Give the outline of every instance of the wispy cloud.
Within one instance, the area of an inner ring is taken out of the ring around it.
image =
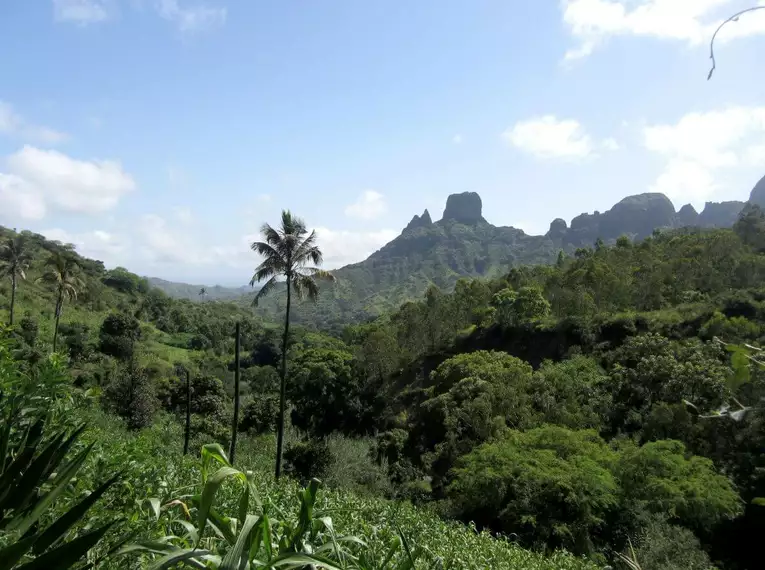
[[[86,25],[97,23],[107,20],[109,16],[109,4],[108,0],[53,0],[54,16],[57,21],[70,22],[85,26]]]
[[[589,56],[599,46],[613,36],[640,36],[679,41],[695,47],[708,42],[718,25],[738,7],[736,0],[562,0],[563,20],[578,43],[566,53],[565,60],[569,61]],[[727,27],[719,36],[720,42],[765,33],[765,12],[752,12],[739,22]],[[763,0],[759,5],[765,5]]]
[[[225,24],[227,16],[227,9],[224,7],[213,7],[206,4],[183,5],[177,0],[158,0],[157,6],[160,15],[167,20],[175,24],[180,31],[186,33],[202,32],[221,27]]]
[[[70,137],[65,133],[61,132],[48,127],[32,124],[25,120],[20,114],[16,113],[10,104],[0,101],[0,134],[10,135],[21,138],[27,141],[49,144],[57,144],[65,141]]]
[[[348,205],[345,209],[346,216],[363,220],[371,220],[379,217],[387,212],[387,205],[382,194],[374,190],[365,190],[353,204]]]
[[[595,146],[590,136],[578,121],[573,119],[559,119],[553,115],[547,115],[518,122],[511,128],[504,132],[502,136],[505,140],[518,149],[540,158],[551,159],[583,159],[595,153]]]
[[[643,129],[643,141],[646,149],[664,158],[666,162],[664,169],[652,187],[652,191],[661,192],[680,203],[689,201],[700,205],[717,192],[723,184],[721,173],[740,172],[750,168],[754,174],[761,169],[765,152],[765,147],[762,143],[765,132],[765,107],[733,107],[701,113],[688,113],[675,123],[648,126]]]

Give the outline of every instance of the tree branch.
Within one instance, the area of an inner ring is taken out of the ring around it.
[[[751,12],[765,9],[765,6],[758,6],[756,7],[752,7],[741,11],[735,14],[723,22],[716,30],[710,43],[710,58],[712,61],[712,66],[707,79],[710,80],[716,69],[715,42],[717,36],[723,27],[732,22],[737,22],[742,15]]]

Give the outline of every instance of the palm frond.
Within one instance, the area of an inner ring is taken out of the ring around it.
[[[297,238],[301,238],[307,231],[305,223],[302,219],[294,215],[288,210],[283,210],[282,212],[281,227],[283,236],[294,236]]]
[[[266,241],[266,243],[274,247],[278,247],[282,240],[282,235],[275,229],[267,223],[264,223],[261,227],[260,233],[261,233]]]
[[[258,306],[260,299],[264,297],[276,286],[278,277],[274,276],[266,282],[256,294],[253,300],[253,306]]]
[[[320,279],[335,282],[337,278],[329,271],[325,270],[315,267],[305,267],[301,269],[301,273],[305,273],[315,279]]]
[[[299,299],[303,299],[307,295],[308,298],[314,301],[317,299],[319,293],[319,289],[314,279],[310,276],[302,274],[296,274],[293,278],[293,288]]]
[[[249,285],[253,286],[259,282],[270,278],[277,275],[282,275],[286,273],[285,265],[279,261],[281,260],[275,260],[267,259],[256,268]]]
[[[251,249],[268,260],[277,260],[284,261],[284,256],[282,252],[278,250],[279,245],[275,246],[268,243],[262,242],[253,242],[251,245]]]

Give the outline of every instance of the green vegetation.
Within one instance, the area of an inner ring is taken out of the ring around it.
[[[764,358],[756,347],[765,344],[765,214],[749,205],[732,229],[658,231],[638,243],[626,238],[560,253],[555,264],[515,266],[491,279],[456,279],[453,288],[426,287],[422,296],[361,324],[350,324],[332,335],[291,326],[287,309],[284,327],[265,322],[239,303],[175,301],[124,269],[112,270],[33,234],[3,231],[3,240],[24,238],[26,281],[16,281],[16,325],[2,333],[2,415],[10,419],[20,409],[40,410],[7,425],[0,478],[15,472],[20,506],[0,506],[0,548],[56,528],[56,538],[22,552],[13,564],[41,564],[48,549],[86,543],[76,559],[99,567],[204,567],[431,568],[644,568],[745,570],[759,566],[758,542],[765,516]],[[304,267],[321,261],[320,250],[301,222],[285,212],[279,230],[264,226],[264,241],[253,245],[266,258],[253,279],[267,281],[257,298],[282,290],[290,310],[292,292],[315,297],[322,272]],[[69,465],[81,456],[75,476],[58,486],[68,467],[56,469],[48,453]],[[35,417],[47,418],[39,442],[27,435]],[[273,477],[273,459],[283,447],[285,477]],[[0,304],[11,307],[13,285],[0,287]],[[41,514],[33,526],[5,522],[30,517],[30,509]],[[10,283],[12,258],[5,255],[2,265]],[[57,500],[32,507],[55,491]],[[51,267],[59,277],[40,279]],[[286,292],[275,277],[286,277]]]
[[[281,470],[286,400],[287,345],[289,338],[291,299],[293,291],[300,300],[306,295],[314,302],[318,296],[318,288],[315,279],[335,279],[331,274],[316,267],[311,267],[307,264],[321,265],[322,259],[322,252],[316,244],[316,235],[313,230],[309,236],[304,222],[287,211],[283,211],[280,228],[276,230],[267,224],[263,225],[261,232],[265,241],[252,243],[252,249],[265,258],[257,268],[250,285],[265,281],[252,302],[257,306],[259,301],[275,288],[278,277],[285,277],[286,298],[285,321],[281,351],[279,416],[277,426],[277,447],[275,471],[275,478],[279,478]]]

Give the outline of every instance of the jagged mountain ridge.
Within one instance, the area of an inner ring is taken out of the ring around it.
[[[678,210],[664,194],[648,193],[626,197],[607,211],[581,214],[572,219],[570,226],[562,219],[554,219],[544,236],[531,236],[516,228],[494,226],[483,218],[481,197],[475,192],[449,195],[442,219],[434,222],[426,209],[421,216],[415,215],[399,236],[363,261],[336,270],[337,284],[323,286],[319,304],[300,304],[295,311],[296,319],[307,324],[347,323],[366,319],[396,307],[406,300],[419,298],[430,283],[449,290],[460,277],[494,277],[502,274],[515,265],[554,262],[560,250],[572,252],[579,247],[590,246],[599,238],[608,244],[624,234],[637,241],[651,235],[655,229],[694,226],[713,228],[732,226],[746,203],[740,201],[708,202],[699,214],[689,203]],[[765,208],[765,177],[752,192],[750,201]],[[266,312],[273,315],[284,309],[282,296],[276,295],[266,303]]]

